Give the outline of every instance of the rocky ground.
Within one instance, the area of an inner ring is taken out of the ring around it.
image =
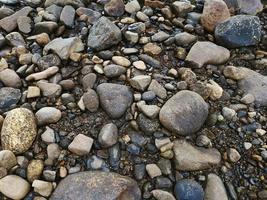
[[[224,200],[267,199],[267,146],[266,142],[267,102],[267,7],[259,0],[208,0],[184,1],[136,0],[127,1],[117,0],[0,0],[0,126],[1,130],[0,163],[0,199],[69,200],[137,200],[141,199],[172,200]]]

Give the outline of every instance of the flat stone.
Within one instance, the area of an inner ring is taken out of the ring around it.
[[[37,82],[38,89],[39,87],[41,91],[43,96],[50,97],[50,98],[55,97],[56,97],[60,96],[62,89],[62,88],[59,84],[51,83],[41,80]]]
[[[107,148],[112,146],[117,143],[118,137],[118,129],[116,125],[112,123],[109,123],[102,127],[102,128],[98,136],[98,140],[102,147]]]
[[[60,200],[75,199],[106,200],[116,199],[125,200],[141,200],[141,192],[136,182],[132,179],[128,177],[122,176],[118,174],[110,172],[90,171],[85,172],[81,172],[68,176],[60,182],[58,186],[55,191],[50,198],[50,200]],[[105,190],[102,189],[105,188]]]
[[[75,10],[72,6],[68,5],[66,5],[62,10],[60,17],[60,21],[66,26],[70,28],[74,25],[75,14]]]
[[[147,75],[139,75],[137,76],[136,76],[130,79],[130,85],[134,88],[140,91],[145,91],[150,83],[151,81],[151,76]]]
[[[90,33],[89,33],[87,45],[95,50],[99,51],[102,50],[107,49],[119,43],[122,39],[122,35],[120,29],[107,18],[105,17],[101,17],[93,26],[90,30]]]
[[[201,15],[201,23],[202,25],[207,31],[212,32],[213,32],[217,24],[218,24],[230,18],[230,13],[228,8],[226,4],[223,0],[207,0],[209,1],[205,1],[202,17]]]
[[[109,83],[102,83],[104,84],[100,84],[97,88],[97,92],[99,96],[101,105],[102,107],[111,118],[120,118],[126,111],[128,107],[132,104],[133,98],[132,92],[130,90],[127,86],[117,84]]]
[[[15,89],[11,87],[3,87],[1,88],[0,89],[0,111],[4,112],[10,110],[12,108],[14,108],[19,101],[21,97],[21,93],[19,89]]]
[[[38,125],[45,125],[53,123],[55,123],[60,120],[61,116],[61,111],[53,107],[43,107],[35,113],[36,118],[38,123]]]
[[[69,150],[74,153],[81,156],[89,154],[90,151],[92,147],[93,143],[93,139],[89,137],[82,134],[78,134],[71,143],[68,147]]]
[[[20,16],[17,20],[18,28],[20,31],[26,34],[30,33],[32,29],[31,26],[31,18],[30,18],[26,16]]]
[[[255,46],[261,39],[261,26],[259,18],[255,16],[243,15],[236,15],[221,23],[216,26],[215,33],[215,37],[217,42],[223,46],[230,48],[236,48],[250,46]]]
[[[228,200],[228,198],[224,184],[220,177],[215,174],[209,174],[207,180],[207,182],[205,190],[205,195],[204,199],[207,200],[212,200],[217,199],[224,200]]]
[[[161,110],[159,116],[160,121],[164,127],[176,134],[185,135],[190,135],[194,133],[200,129],[204,123],[208,115],[208,106],[202,97],[196,93],[188,90],[184,90],[179,92],[168,100],[164,105]]]
[[[5,69],[1,71],[0,72],[0,81],[4,83],[5,86],[10,87],[16,88],[20,88],[22,84],[20,78],[16,72],[14,70],[10,69]]]
[[[162,99],[166,99],[167,97],[167,92],[166,90],[157,80],[153,79],[150,84],[148,88],[148,91],[153,91],[156,95],[157,96]]]
[[[24,46],[22,47],[26,46],[26,44],[24,40],[24,39],[20,33],[16,32],[13,32],[9,33],[7,36],[6,34],[6,39],[7,41],[11,46],[15,47]]]
[[[146,170],[148,174],[150,177],[151,178],[153,179],[154,178],[162,175],[160,168],[155,164],[147,164],[146,166]]]
[[[53,67],[48,67],[50,68],[46,69],[43,71],[31,74],[25,78],[26,81],[30,81],[35,80],[35,81],[43,79],[46,79],[51,76],[55,74],[59,71],[59,68],[55,66],[51,66]],[[1,73],[0,75],[1,77]]]
[[[50,50],[57,54],[61,59],[68,59],[71,53],[75,53],[80,52],[84,50],[84,45],[80,38],[76,37],[72,37],[64,39],[62,38],[57,38],[53,40],[46,45],[43,50],[44,55],[46,55]]]
[[[96,74],[92,73],[88,73],[90,74],[87,74],[83,77],[82,82],[83,88],[85,91],[89,89],[93,88],[97,78]]]
[[[76,10],[77,15],[82,16],[82,15],[86,15],[87,17],[87,19],[90,24],[94,24],[101,16],[101,13],[98,12],[88,8],[81,7]]]
[[[190,2],[188,2],[176,1],[172,3],[172,6],[177,14],[179,15],[177,16],[184,17],[188,14],[186,13],[188,13],[192,11],[193,9],[193,7]]]
[[[27,16],[32,10],[32,8],[28,6],[25,7],[11,15],[0,20],[0,27],[5,30],[5,31],[9,33],[16,29],[17,27],[17,21],[19,17],[23,16]]]
[[[16,154],[24,153],[26,151],[30,148],[37,134],[37,130],[36,121],[33,113],[29,110],[25,108],[19,108],[9,111],[4,121],[1,132],[1,140],[2,148],[5,149],[9,150]]]
[[[118,77],[123,74],[126,73],[127,68],[124,67],[119,65],[111,64],[104,67],[104,72],[105,76],[107,76],[109,78],[114,78]]]
[[[174,191],[174,192],[177,199],[182,200],[203,200],[204,198],[204,192],[200,184],[193,180],[189,179],[183,179],[178,181],[177,182],[175,186]]]
[[[0,180],[0,192],[7,197],[13,199],[22,199],[27,195],[31,188],[29,183],[22,178],[16,175],[8,175],[1,179]]]
[[[175,35],[175,43],[179,46],[187,46],[191,44],[197,40],[197,37],[196,36],[186,32],[181,32],[183,33],[179,33]]]
[[[221,155],[219,151],[217,149],[213,148],[208,149],[203,147],[196,147],[189,143],[184,140],[175,140],[173,150],[175,155],[174,158],[175,166],[176,170],[187,171],[193,171],[204,170],[209,169],[219,164],[221,160]]]
[[[84,93],[82,98],[84,103],[85,108],[91,112],[96,112],[98,110],[99,104],[99,98],[96,92],[92,89],[88,89],[86,93]]]
[[[207,41],[203,42],[198,42],[193,45],[188,54],[186,58],[186,61],[190,63],[193,67],[200,68],[204,65],[207,64],[211,64],[216,65],[225,63],[230,57],[230,51],[227,49],[223,47],[217,45],[211,42],[205,42]]]
[[[161,47],[154,43],[146,43],[148,44],[144,45],[143,50],[144,48],[144,53],[146,53],[153,56],[153,55],[157,55],[161,53],[162,51]]]

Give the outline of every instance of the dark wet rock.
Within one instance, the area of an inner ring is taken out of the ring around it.
[[[194,92],[185,90],[179,92],[167,101],[162,108],[159,115],[160,122],[168,129],[174,133],[182,135],[189,135],[194,133],[200,129],[204,123],[208,115],[208,106],[201,96]]]
[[[154,133],[155,132],[159,129],[160,125],[158,121],[155,119],[150,119],[143,114],[139,114],[137,120],[137,122],[140,128],[144,133],[149,135],[150,134]]]
[[[133,96],[132,93],[128,87],[124,85],[115,84],[111,83],[102,83],[104,84],[100,84],[97,88],[97,92],[99,96],[100,100],[100,103],[102,107],[107,113],[111,118],[119,118],[125,113],[127,109],[131,104],[133,100]]]
[[[156,68],[160,68],[161,66],[160,62],[152,57],[145,54],[141,54],[139,57],[140,59],[146,63],[146,64],[151,66],[152,67]]]
[[[4,88],[0,88],[0,111],[4,112],[10,110],[10,109],[15,107],[15,106],[19,101],[21,97],[21,93],[19,89],[15,89],[10,87],[2,87]]]
[[[35,34],[42,33],[48,33],[48,34],[52,33],[58,28],[58,24],[56,22],[50,21],[45,21],[43,22],[39,22],[34,25],[34,30]]]
[[[176,170],[187,171],[192,171],[209,169],[219,164],[221,160],[221,155],[219,151],[217,149],[213,148],[208,149],[201,147],[197,147],[184,140],[175,140],[173,150],[175,155],[174,158],[175,166]]]
[[[17,19],[22,16],[27,16],[32,10],[32,8],[28,6],[25,7],[13,14],[0,20],[0,27],[5,30],[5,31],[9,33],[10,32],[16,29],[17,27]]]
[[[260,41],[261,37],[261,26],[259,18],[255,16],[243,15],[236,15],[225,21],[217,25],[215,29],[215,37],[218,43],[226,47],[231,48],[235,48],[247,46],[251,46],[255,45]]]
[[[61,64],[61,60],[60,59],[57,55],[53,54],[49,54],[44,56],[39,59],[38,58],[37,64],[39,69],[42,71],[49,68],[50,67],[55,66],[59,66]]]
[[[120,29],[107,18],[105,17],[101,17],[93,26],[90,30],[90,32],[88,38],[88,43],[87,41],[88,46],[98,51],[106,49],[112,46],[117,44],[121,41],[122,37],[122,35]]]
[[[120,75],[125,73],[126,72],[126,68],[122,66],[118,65],[112,64],[110,65],[108,65],[104,67],[104,72],[107,77],[112,78],[119,77]]]
[[[204,198],[204,192],[200,184],[193,180],[189,179],[178,180],[175,186],[174,192],[177,199],[182,200],[203,200]]]
[[[1,144],[3,149],[6,149],[11,151],[16,154],[20,154],[28,150],[31,146],[37,134],[37,127],[35,118],[33,112],[25,108],[18,108],[16,109],[11,110],[13,111],[9,111],[4,121],[1,132]]]
[[[141,200],[141,193],[136,182],[130,178],[114,173],[109,172],[91,171],[86,172],[82,172],[70,175],[61,181],[55,191],[52,195],[50,199],[53,200],[83,199],[97,200],[109,200],[113,199],[128,200]]]

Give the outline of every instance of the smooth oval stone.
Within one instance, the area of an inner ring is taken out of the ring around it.
[[[71,199],[84,200],[109,200],[113,199],[126,200],[141,200],[141,193],[136,182],[132,179],[128,177],[122,176],[118,174],[109,172],[91,171],[81,172],[71,175],[70,175],[61,181],[55,191],[51,196],[50,200],[67,200]]]
[[[10,111],[8,113],[5,119],[2,127],[1,136],[1,140],[2,148],[5,149],[9,150],[16,154],[24,153],[26,151],[30,148],[32,144],[35,139],[37,133],[37,129],[36,122],[34,115],[31,111],[25,108],[18,108]]]
[[[205,191],[205,200],[212,200],[217,199],[224,200],[228,200],[228,199],[225,187],[223,182],[220,177],[215,174],[209,174],[208,177],[206,186]]]
[[[38,124],[39,125],[44,125],[48,124],[55,123],[60,120],[62,113],[61,115],[61,111],[53,107],[44,107],[42,108],[35,113]]]
[[[179,92],[167,101],[162,108],[159,115],[159,119],[163,126],[174,133],[182,135],[189,135],[194,133],[200,129],[205,121],[208,115],[208,105],[200,95],[191,91],[185,90]]]

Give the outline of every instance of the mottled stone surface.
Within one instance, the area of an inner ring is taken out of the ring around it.
[[[4,121],[1,132],[1,144],[3,149],[6,149],[11,151],[16,154],[19,154],[24,152],[28,150],[31,146],[36,137],[37,131],[36,121],[33,113],[29,110],[25,108],[18,108],[10,111],[8,113]]]
[[[72,199],[81,200],[109,200],[113,199],[128,200],[141,200],[141,193],[136,182],[129,177],[125,177],[115,173],[108,172],[92,171],[82,172],[70,175],[61,181],[49,200],[68,200]]]

